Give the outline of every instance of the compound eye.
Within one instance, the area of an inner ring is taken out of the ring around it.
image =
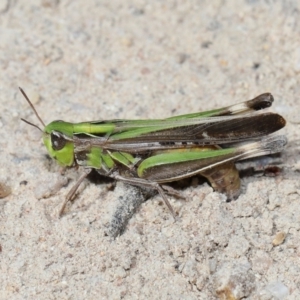
[[[59,150],[63,149],[66,144],[66,140],[60,133],[56,132],[51,132],[51,142],[53,150]]]

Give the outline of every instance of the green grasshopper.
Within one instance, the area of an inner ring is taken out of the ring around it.
[[[60,165],[67,167],[81,166],[87,170],[69,192],[61,210],[62,214],[67,202],[72,198],[83,179],[94,169],[100,174],[133,185],[156,190],[160,195],[174,216],[174,212],[165,193],[172,194],[172,190],[163,184],[199,174],[206,177],[215,190],[226,194],[229,199],[236,198],[240,193],[240,181],[239,174],[235,166],[235,161],[281,152],[287,141],[285,136],[268,136],[286,125],[283,117],[275,113],[267,112],[262,113],[257,111],[271,106],[274,99],[269,92],[247,101],[219,109],[177,116],[165,119],[143,120],[109,120],[74,123],[62,121],[54,121],[46,126],[21,87],[20,90],[44,128],[43,130],[34,124],[22,119],[25,122],[39,129],[43,134],[43,141],[50,156],[58,161]]]

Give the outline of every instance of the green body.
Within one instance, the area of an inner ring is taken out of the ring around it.
[[[72,123],[61,121],[55,121],[45,126],[43,137],[44,143],[51,157],[55,158],[61,165],[70,167],[78,165],[91,169],[95,169],[100,173],[111,177],[127,179],[130,183],[140,185],[151,183],[162,183],[176,180],[198,174],[205,176],[218,191],[224,192],[230,197],[235,197],[239,194],[240,186],[239,176],[234,164],[237,160],[281,151],[286,139],[275,140],[275,149],[273,143],[272,148],[261,141],[263,137],[285,126],[285,121],[279,114],[252,112],[270,106],[273,100],[271,94],[264,94],[251,100],[232,106],[210,111],[178,116],[167,119],[151,120],[118,120]],[[244,145],[239,144],[244,141]]]

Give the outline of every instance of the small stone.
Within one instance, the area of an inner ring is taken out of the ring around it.
[[[0,198],[4,198],[11,194],[11,188],[7,185],[1,182],[0,183]]]
[[[277,246],[283,243],[285,239],[286,235],[286,233],[281,231],[282,232],[278,232],[275,236],[275,237],[272,242],[273,246]]]

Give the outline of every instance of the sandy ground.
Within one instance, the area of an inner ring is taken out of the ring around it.
[[[283,1],[121,1],[0,0],[0,102],[1,158],[0,171],[1,195],[5,194],[5,186],[11,189],[11,194],[0,200],[0,257],[1,271],[0,275],[1,299],[265,299],[300,299],[300,278],[299,139],[300,83],[300,6],[297,0]],[[121,196],[135,194],[119,184],[112,190],[111,183],[86,181],[80,188],[81,192],[62,218],[58,219],[58,212],[65,196],[82,172],[70,169],[64,174],[59,166],[47,156],[41,140],[40,132],[20,121],[21,117],[39,123],[18,90],[18,85],[25,89],[45,123],[58,119],[74,121],[121,118],[148,118],[163,117],[215,108],[246,100],[264,92],[272,92],[275,100],[272,110],[282,114],[287,120],[287,127],[281,132],[287,135],[289,143],[278,160],[282,169],[276,178],[257,175],[244,177],[241,197],[227,204],[223,195],[214,192],[208,184],[192,185],[181,191],[188,201],[170,199],[179,216],[179,221],[175,222],[159,196],[142,204],[130,220],[123,235],[114,239],[107,232]]]

